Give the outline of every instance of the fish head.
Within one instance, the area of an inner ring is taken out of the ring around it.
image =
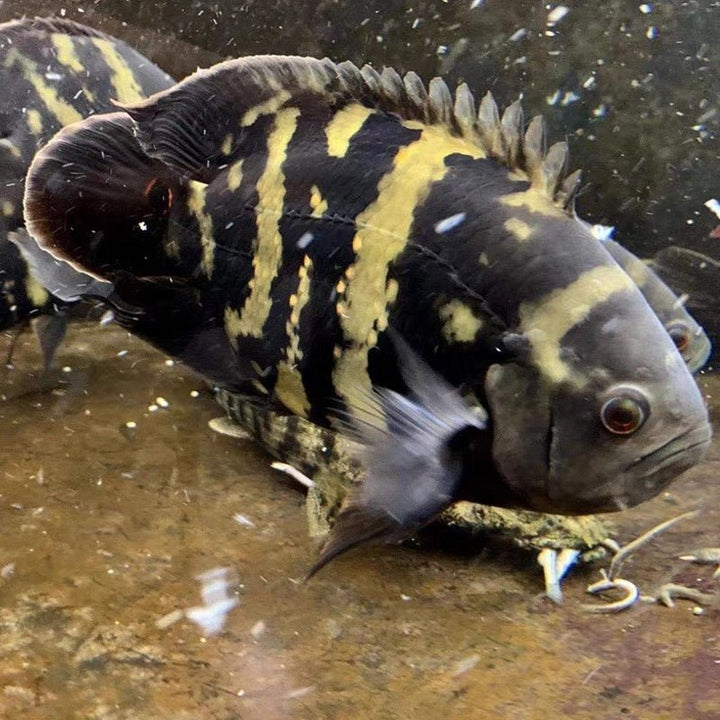
[[[549,337],[549,328],[528,328],[531,350],[526,361],[492,365],[484,383],[493,425],[493,459],[510,491],[523,499],[524,506],[546,512],[577,514],[615,511],[631,507],[658,495],[670,481],[702,459],[712,437],[707,411],[698,387],[668,333],[638,291],[629,289],[592,308],[586,318],[560,337]]]

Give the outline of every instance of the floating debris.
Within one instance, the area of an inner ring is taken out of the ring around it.
[[[164,397],[158,396],[155,401],[155,404],[161,408],[166,409],[169,407],[169,403]]]
[[[229,595],[228,590],[235,583],[229,579],[233,571],[226,567],[217,567],[195,577],[201,584],[200,591],[203,605],[190,608],[184,611],[185,617],[199,625],[206,636],[211,636],[220,632],[224,626],[229,612],[239,604],[239,598]]]
[[[313,233],[309,232],[305,232],[298,240],[296,244],[299,249],[304,249],[308,247],[314,239]]]
[[[475,667],[481,659],[480,654],[473,654],[462,660],[458,663],[452,673],[452,677],[458,677]]]
[[[233,514],[233,520],[240,525],[251,528],[256,528],[255,523],[251,519],[244,515],[239,513]]]
[[[147,410],[152,413],[158,411],[158,405],[154,404],[150,404],[147,409],[149,409]]]
[[[658,29],[654,26],[649,26],[646,31],[646,38],[649,39],[654,39],[657,37],[658,33]]]
[[[554,26],[559,22],[569,13],[570,9],[567,7],[562,5],[558,5],[549,12],[545,23],[549,26]]]
[[[526,28],[521,28],[516,31],[508,38],[509,42],[517,42],[527,36],[528,32]]]
[[[434,224],[434,231],[439,234],[444,234],[464,222],[467,216],[466,212],[461,212],[443,219]]]
[[[114,321],[114,314],[112,310],[108,310],[104,312],[99,321],[99,326],[104,327],[110,324]]]
[[[199,391],[195,390],[193,390],[189,392],[191,398],[198,398],[200,394]]]
[[[274,462],[270,464],[272,468],[288,475],[307,488],[312,488],[316,485],[313,481],[296,468],[288,464],[280,462]]]
[[[266,626],[263,620],[258,620],[253,626],[250,631],[251,636],[257,641],[264,633],[266,629]]]
[[[643,14],[650,14],[653,10],[653,5],[648,3],[644,3],[639,6],[639,11]]]
[[[155,624],[158,629],[165,629],[169,627],[180,620],[184,617],[184,613],[181,609],[176,609],[158,619]]]

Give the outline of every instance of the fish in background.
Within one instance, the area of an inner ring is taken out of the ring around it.
[[[694,374],[698,372],[707,364],[712,352],[712,344],[706,332],[686,309],[687,295],[678,296],[661,278],[653,268],[653,262],[644,262],[619,243],[612,239],[614,228],[601,225],[592,225],[591,232],[601,240],[608,251],[623,269],[634,281],[655,313],[663,324],[686,362],[690,371]]]
[[[120,323],[200,372],[228,393],[324,427],[338,421],[362,443],[363,482],[342,509],[317,566],[362,541],[395,539],[425,524],[458,501],[571,515],[622,510],[655,496],[677,476],[702,459],[712,434],[702,397],[673,340],[636,285],[573,211],[579,173],[566,176],[567,144],[559,143],[546,150],[544,122],[533,118],[526,132],[519,102],[500,115],[489,93],[478,107],[465,84],[453,96],[439,78],[425,87],[417,76],[305,58],[261,56],[222,63],[122,112],[91,118],[60,133],[34,158],[24,199],[28,229],[44,252],[109,285],[107,299]]]
[[[136,102],[175,83],[173,79],[142,55],[123,42],[104,33],[68,20],[56,18],[36,18],[7,22],[0,25],[0,137],[0,331],[34,320],[47,370],[66,329],[68,304],[47,291],[28,268],[16,245],[9,241],[9,233],[16,233],[21,244],[25,238],[22,204],[25,176],[34,155],[60,128],[95,114],[113,110],[113,101]]]

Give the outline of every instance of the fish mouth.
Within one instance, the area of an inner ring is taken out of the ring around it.
[[[626,471],[630,477],[623,490],[611,499],[612,510],[622,510],[635,506],[656,496],[676,478],[682,473],[700,462],[708,449],[712,435],[712,430],[709,423],[686,431],[627,466]]]
[[[641,456],[628,465],[625,470],[635,475],[639,473],[641,477],[648,477],[663,469],[673,467],[681,457],[686,453],[693,456],[698,455],[697,450],[702,449],[702,455],[711,441],[712,431],[709,422],[682,433],[659,447]],[[648,473],[642,472],[647,468]]]
[[[680,434],[625,466],[619,473],[623,479],[613,478],[601,486],[593,488],[592,495],[583,497],[573,497],[572,502],[568,500],[564,509],[558,509],[563,503],[556,497],[553,501],[553,509],[547,509],[547,502],[540,498],[535,507],[540,511],[576,515],[615,512],[625,510],[653,498],[683,472],[699,463],[709,446],[712,433],[711,424],[705,423]]]

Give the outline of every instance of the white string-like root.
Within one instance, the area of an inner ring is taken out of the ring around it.
[[[621,547],[612,558],[607,574],[609,579],[612,580],[617,577],[618,572],[621,566],[630,556],[657,536],[678,522],[682,520],[691,518],[697,516],[697,511],[690,511],[669,519],[655,526],[632,541]]]
[[[588,586],[587,593],[594,594],[611,590],[619,590],[624,592],[624,596],[614,602],[602,604],[583,604],[582,609],[588,612],[608,614],[622,611],[630,607],[636,603],[640,595],[638,587],[630,581],[618,578],[614,579],[610,578],[604,570],[601,571],[602,579]]]

